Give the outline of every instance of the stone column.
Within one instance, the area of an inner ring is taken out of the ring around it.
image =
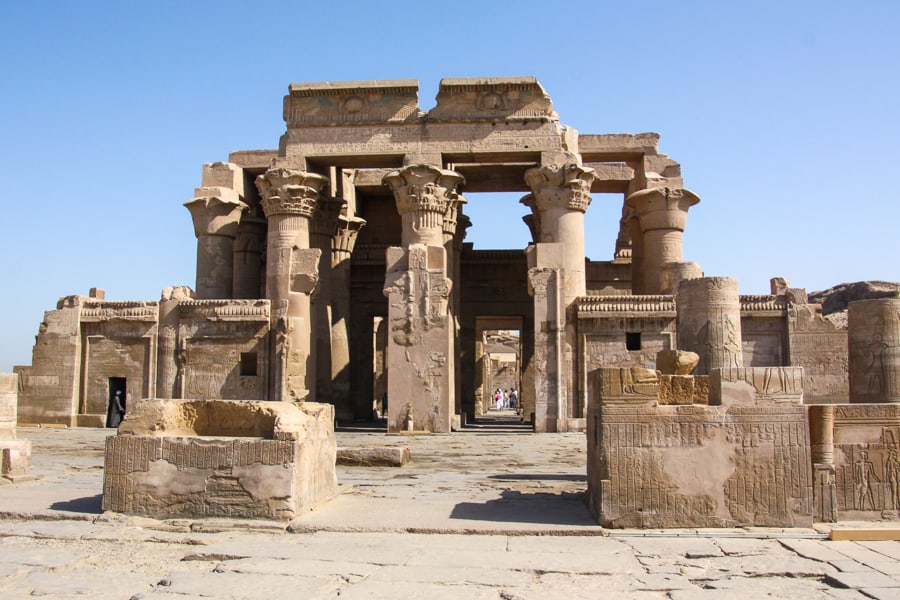
[[[462,205],[466,203],[466,199],[454,191],[448,194],[447,208],[444,217],[442,227],[443,238],[442,239],[447,259],[447,275],[452,281],[459,282],[461,240],[459,236],[459,227],[463,224]],[[452,287],[448,303],[449,317],[453,327],[453,334],[450,340],[451,347],[450,351],[449,376],[454,386],[454,415],[461,414],[461,379],[455,375],[460,372],[458,344],[460,328],[459,318],[460,302],[460,286]]]
[[[158,336],[156,397],[165,399],[178,398],[182,397],[179,379],[180,371],[184,365],[180,365],[182,350],[178,348],[178,332],[180,317],[177,307],[181,301],[195,299],[195,293],[187,286],[174,286],[162,289],[159,305],[159,331]]]
[[[262,258],[265,243],[267,226],[266,219],[250,215],[243,215],[235,242],[233,297],[239,299],[254,299],[261,298],[265,294],[262,276],[263,271]]]
[[[331,258],[332,262],[331,313],[331,368],[332,402],[335,406],[336,414],[339,421],[352,421],[355,417],[350,395],[350,350],[348,324],[351,307],[350,284],[350,259],[359,231],[367,224],[363,218],[341,216],[338,221],[338,233],[333,239]]]
[[[320,253],[319,249],[310,249],[309,220],[316,209],[321,191],[328,185],[328,179],[319,175],[286,168],[273,168],[257,178],[256,183],[261,195],[261,205],[268,221],[266,275],[266,294],[272,305],[273,356],[270,399],[286,401],[314,399],[315,389],[315,360],[310,311],[310,296],[318,283],[318,264]]]
[[[701,358],[694,373],[698,375],[710,374],[716,368],[739,368],[743,366],[740,306],[737,280],[723,277],[706,277],[680,281],[676,304],[677,314],[677,335],[678,349],[696,352]]]
[[[900,403],[900,298],[883,298],[851,302],[848,307],[849,387],[849,402],[886,403]]]
[[[565,278],[565,302],[567,307],[575,298],[586,294],[585,265],[584,214],[591,200],[590,187],[594,177],[594,171],[571,162],[560,165],[555,164],[529,169],[525,174],[525,179],[532,192],[533,199],[523,198],[521,202],[528,206],[532,206],[538,210],[540,240],[535,240],[540,243],[563,243]]]
[[[699,199],[695,194],[685,189],[664,187],[641,190],[630,195],[626,200],[626,204],[634,209],[638,220],[642,238],[641,289],[635,290],[635,294],[660,294],[660,273],[664,264],[671,262],[682,262],[682,235],[685,227],[688,208],[698,203]]]
[[[464,181],[458,173],[423,164],[414,164],[387,174],[383,180],[393,191],[402,223],[402,248],[389,248],[387,252],[387,270],[384,292],[388,299],[388,430],[393,432],[403,430],[423,430],[431,432],[449,432],[455,408],[453,373],[455,326],[447,308],[452,284],[448,276],[447,254],[444,248],[443,222],[451,202],[456,201],[456,187]]]
[[[234,241],[237,234],[241,213],[248,209],[247,205],[240,201],[238,192],[227,188],[201,188],[195,190],[196,197],[184,204],[191,213],[198,242],[197,259],[196,292],[199,299],[224,299],[231,298],[233,293],[233,269]]]
[[[679,284],[681,280],[703,277],[704,274],[699,264],[695,262],[670,262],[662,265],[660,273],[660,294],[673,295],[677,293]]]
[[[333,299],[332,294],[332,247],[338,231],[338,221],[341,211],[346,203],[343,199],[334,197],[320,197],[317,207],[310,222],[310,242],[312,247],[320,250],[318,269],[320,275],[318,285],[312,298],[312,308],[315,324],[314,329],[316,333],[314,347],[322,350],[316,352],[316,380],[317,402],[332,402],[331,328]]]
[[[825,522],[837,522],[837,505],[834,457],[834,405],[811,405],[808,410],[811,450],[811,459],[813,470],[813,487],[814,517],[816,521]]]
[[[523,383],[523,396],[528,404],[533,403],[535,432],[563,432],[567,430],[568,405],[567,401],[566,368],[564,358],[565,324],[564,285],[564,273],[561,269],[552,267],[553,254],[562,254],[562,244],[539,244],[528,248],[526,255],[528,259],[528,292],[534,299],[534,353],[531,363],[532,372],[525,377]],[[543,254],[552,255],[546,258]]]

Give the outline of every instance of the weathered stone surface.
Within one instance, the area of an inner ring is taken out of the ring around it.
[[[351,448],[339,447],[337,451],[337,464],[352,466],[377,466],[400,467],[409,462],[410,452],[408,447]]]
[[[665,375],[690,375],[699,362],[700,356],[694,352],[675,350],[662,350],[656,354],[656,369]]]
[[[680,389],[671,383],[682,378],[664,375],[665,383],[655,388],[649,370],[636,379],[647,379],[640,401],[623,402],[624,390],[634,389],[635,369],[600,369],[594,373],[596,394],[588,409],[588,493],[591,512],[604,527],[723,527],[746,525],[785,526],[809,526],[812,522],[812,480],[810,466],[810,447],[806,410],[791,389],[780,393],[769,387],[763,396],[747,380],[754,381],[753,368],[734,373],[715,370],[711,377],[713,389],[722,390],[722,406],[656,405],[664,390],[667,404],[687,404],[694,393],[687,385]],[[740,394],[730,390],[731,381],[740,389]],[[758,379],[766,382],[767,370],[763,370]]]
[[[0,373],[0,482],[15,481],[27,478],[31,464],[31,441],[16,439],[18,388],[18,375],[14,373]]]
[[[240,401],[144,400],[126,416],[118,435],[108,438],[104,471],[103,510],[153,517],[222,517],[290,519],[335,495],[337,483],[334,469],[336,449],[333,428],[333,407],[326,405],[271,403]]]
[[[849,306],[849,326],[848,330],[850,402],[885,402],[900,403],[900,298],[884,298],[852,302]]]

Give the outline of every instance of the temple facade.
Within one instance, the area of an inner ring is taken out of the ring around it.
[[[743,296],[736,288],[679,292],[680,284],[704,277],[700,266],[682,256],[682,234],[700,198],[684,187],[679,163],[658,151],[658,134],[583,134],[561,122],[547,93],[534,77],[442,79],[434,109],[421,110],[416,80],[291,84],[282,108],[286,129],[276,149],[233,151],[227,161],[204,164],[200,184],[186,203],[197,237],[196,286],[166,288],[158,301],[107,302],[102,291],[62,298],[40,326],[31,366],[19,367],[19,422],[105,426],[116,390],[130,402],[143,398],[315,401],[333,404],[339,422],[368,419],[387,402],[387,430],[447,433],[482,414],[490,405],[492,362],[485,348],[486,331],[519,331],[519,349],[512,362],[521,410],[537,432],[584,431],[593,385],[590,373],[601,368],[655,368],[659,350],[687,349],[699,353],[698,375],[721,368],[797,367],[806,403],[846,402],[849,392],[847,332],[835,329],[801,290],[774,279],[770,296]],[[466,193],[521,192],[521,214],[533,236],[527,248],[479,251],[466,241]],[[611,260],[586,258],[584,215],[597,193],[619,194],[622,208],[617,239],[610,240]]]

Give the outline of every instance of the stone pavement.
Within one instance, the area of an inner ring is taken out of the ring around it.
[[[694,598],[900,598],[900,542],[829,542],[820,531],[767,529],[631,531],[606,531],[593,523],[584,505],[584,435],[575,434],[529,434],[507,427],[494,430],[484,427],[446,436],[394,436],[362,431],[337,433],[341,446],[407,445],[413,461],[403,468],[338,467],[343,492],[336,499],[290,523],[209,519],[161,521],[100,513],[103,442],[109,431],[92,429],[19,429],[19,437],[33,440],[33,481],[0,486],[0,598],[223,598],[486,598],[510,600],[536,598]]]

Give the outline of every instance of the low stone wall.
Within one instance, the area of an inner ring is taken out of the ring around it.
[[[333,427],[333,406],[324,404],[218,400],[141,400],[126,416],[117,435],[107,439],[104,473],[103,510],[159,518],[184,517],[210,517],[290,519],[333,497],[338,492],[335,468],[336,446]]]
[[[662,376],[650,369],[599,369],[591,374],[596,395],[588,407],[588,490],[590,510],[603,527],[725,527],[748,526],[811,527],[813,516],[810,446],[806,409],[802,404],[801,370],[794,367],[714,369],[707,379],[688,376]]]

